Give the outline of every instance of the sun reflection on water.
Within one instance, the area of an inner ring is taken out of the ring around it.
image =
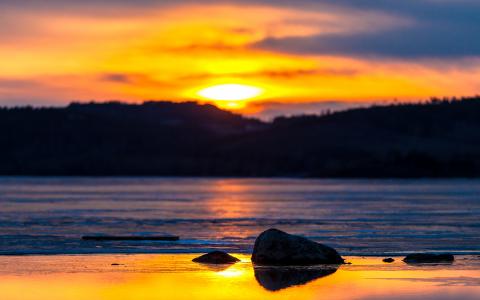
[[[244,275],[245,275],[246,272],[244,270],[234,269],[228,269],[223,271],[217,272],[217,275],[228,278],[238,277]]]

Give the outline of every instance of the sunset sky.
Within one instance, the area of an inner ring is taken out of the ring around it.
[[[480,1],[474,0],[276,0],[209,1],[99,0],[24,0],[20,1],[0,0],[0,105],[64,105],[72,101],[102,101],[114,99],[135,102],[152,99],[180,101],[192,100],[212,102],[221,107],[249,114],[263,115],[317,112],[326,108],[340,108],[371,103],[428,99],[433,96],[468,96],[480,93]]]

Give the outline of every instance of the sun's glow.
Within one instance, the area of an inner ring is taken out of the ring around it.
[[[240,84],[223,84],[213,86],[200,90],[198,93],[201,97],[212,100],[233,102],[236,101],[245,100],[253,98],[261,94],[263,89],[257,87]]]
[[[244,270],[240,269],[231,269],[233,270],[228,269],[215,273],[218,275],[222,277],[228,278],[239,277],[245,274],[246,273]]]
[[[221,85],[216,85],[205,88],[197,92],[197,95],[207,100],[213,101],[215,105],[221,108],[233,110],[246,108],[249,99],[255,98],[263,93],[263,89],[258,87],[240,84],[219,84]]]

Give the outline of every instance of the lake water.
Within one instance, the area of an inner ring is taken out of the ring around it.
[[[336,248],[344,255],[397,255],[417,251],[447,251],[466,254],[480,254],[480,180],[340,180],[272,179],[119,178],[40,178],[0,177],[0,254],[69,254],[92,253],[156,253],[199,252],[217,248],[235,252],[247,253],[251,251],[255,238],[261,231],[273,227],[308,237]],[[180,236],[179,242],[106,242],[82,241],[80,236],[96,234],[135,235],[171,234]]]
[[[242,261],[233,265],[214,266],[194,263],[191,261],[197,254],[173,254],[151,255],[147,254],[125,255],[114,254],[108,255],[7,256],[0,256],[0,287],[2,300],[133,300],[175,299],[182,300],[222,300],[226,299],[243,300],[289,300],[293,299],[386,300],[478,300],[480,293],[480,258],[458,256],[454,264],[440,265],[407,265],[398,260],[391,264],[384,264],[381,258],[369,257],[345,257],[353,264],[337,266],[287,267],[265,267],[253,266],[249,260],[249,255],[240,255],[232,253]]]

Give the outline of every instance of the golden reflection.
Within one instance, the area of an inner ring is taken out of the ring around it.
[[[218,272],[217,275],[228,278],[239,277],[245,274],[245,270],[243,270],[232,268],[228,268],[228,269]]]
[[[101,300],[206,299],[325,299],[389,299],[396,297],[403,299],[436,299],[443,295],[448,295],[447,299],[476,299],[480,293],[478,260],[472,260],[465,264],[445,266],[411,267],[399,262],[387,265],[382,263],[380,258],[348,258],[354,265],[343,265],[335,272],[309,280],[303,280],[308,277],[299,270],[293,285],[279,289],[269,289],[259,284],[256,279],[253,266],[248,261],[248,255],[235,255],[243,260],[225,270],[216,272],[190,261],[196,255],[96,255],[90,256],[0,257],[0,286],[2,300],[88,300],[97,299]],[[269,276],[277,286],[284,283],[285,276]],[[124,266],[111,267],[112,261],[119,262]]]
[[[248,185],[248,183],[233,179],[229,179],[225,180],[216,180],[211,186],[214,196],[206,201],[206,205],[210,213],[208,214],[216,218],[247,218],[252,216],[254,212],[258,212],[258,206],[262,204],[257,201],[249,201],[248,195],[252,187]]]

